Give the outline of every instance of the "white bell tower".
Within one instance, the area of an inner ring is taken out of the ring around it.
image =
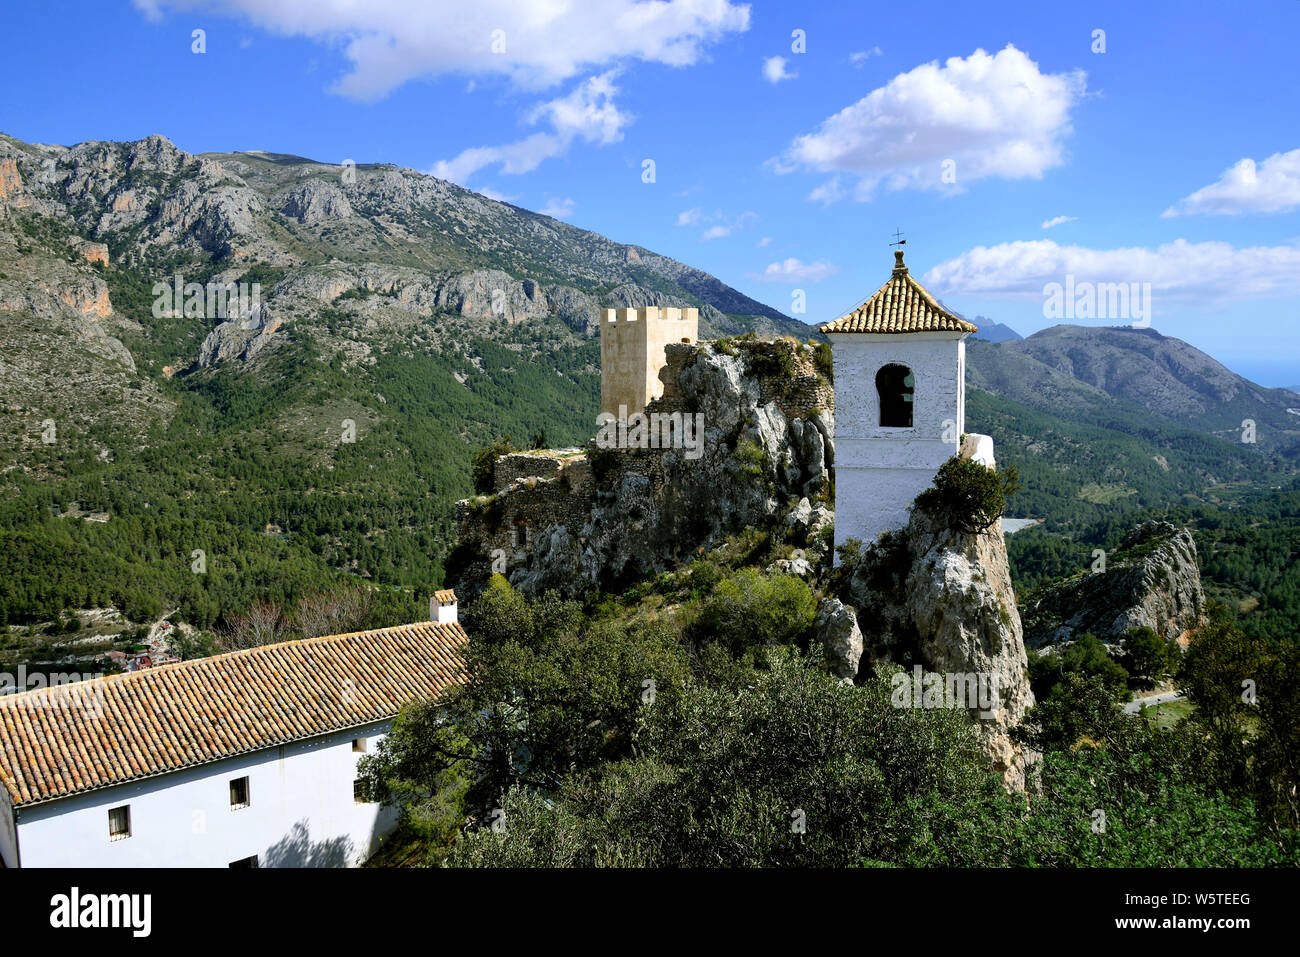
[[[836,544],[854,537],[869,545],[884,531],[905,527],[914,498],[931,484],[940,465],[959,452],[993,467],[992,439],[969,435],[963,447],[965,403],[965,340],[977,327],[945,309],[910,275],[899,248],[890,280],[854,312],[819,327],[832,344],[835,393],[835,482]]]

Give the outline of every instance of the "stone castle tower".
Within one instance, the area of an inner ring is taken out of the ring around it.
[[[651,307],[603,309],[601,327],[601,374],[602,393],[601,410],[618,418],[642,412],[650,400],[661,396],[664,387],[658,376],[666,364],[665,347],[669,343],[698,341],[698,308]]]
[[[890,279],[866,302],[851,313],[819,327],[832,344],[835,388],[835,506],[837,543],[854,537],[869,545],[884,531],[905,527],[909,519],[908,509],[917,495],[931,484],[939,465],[959,452],[993,467],[992,440],[985,436],[965,436],[965,340],[978,328],[944,308],[909,272],[899,249]]]

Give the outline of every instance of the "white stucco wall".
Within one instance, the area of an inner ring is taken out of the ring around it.
[[[392,724],[386,721],[153,778],[19,809],[17,827],[22,867],[225,867],[235,861],[258,854],[260,866],[352,866],[367,858],[396,823],[396,810],[354,802],[353,787],[360,754],[352,751],[352,739],[366,737],[369,754]],[[130,804],[131,837],[109,841],[108,809]],[[230,808],[229,781],[249,776],[249,807]]]
[[[918,494],[930,485],[939,465],[957,453],[964,426],[964,333],[916,333],[898,335],[831,334],[836,398],[835,512],[837,544],[854,537],[870,544],[884,531],[903,527],[908,519],[908,508]],[[890,428],[879,426],[879,400],[875,380],[879,368],[894,363],[907,366],[914,374],[913,423],[910,428]]]

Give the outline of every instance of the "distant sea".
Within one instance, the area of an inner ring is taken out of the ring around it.
[[[1300,360],[1246,359],[1224,359],[1217,356],[1215,358],[1232,371],[1250,380],[1266,387],[1300,389]]]

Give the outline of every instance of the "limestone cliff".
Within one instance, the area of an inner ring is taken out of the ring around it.
[[[1200,577],[1197,548],[1191,530],[1165,522],[1148,522],[1138,527],[1117,550],[1105,556],[1105,563],[1067,580],[1042,587],[1026,599],[1026,639],[1031,646],[1071,640],[1090,632],[1106,644],[1120,645],[1133,627],[1149,627],[1165,640],[1185,638],[1202,622],[1206,604]]]
[[[862,657],[856,668],[859,675],[884,662],[948,676],[968,676],[992,690],[991,699],[969,708],[993,766],[1010,787],[1023,788],[1027,756],[1008,734],[1035,702],[1028,681],[1026,653],[1000,520],[983,532],[969,534],[943,527],[927,514],[915,509],[906,529],[886,535],[843,566],[840,579],[840,598],[854,609],[862,634]]]

